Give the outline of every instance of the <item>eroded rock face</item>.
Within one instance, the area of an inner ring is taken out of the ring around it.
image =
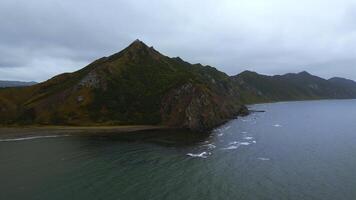
[[[82,102],[84,99],[84,97],[82,96],[78,96],[77,98],[77,102]]]
[[[192,83],[187,83],[178,88],[172,90],[163,98],[161,110],[162,123],[169,126],[191,129],[191,130],[202,131],[208,130],[240,114],[241,113],[248,113],[247,108],[233,103],[234,102],[227,102],[225,97],[218,96],[208,89]]]
[[[95,88],[99,88],[100,86],[100,80],[96,72],[94,71],[93,71],[89,73],[79,82],[79,85],[89,87]]]

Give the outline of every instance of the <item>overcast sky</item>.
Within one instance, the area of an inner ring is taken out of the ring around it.
[[[247,69],[266,74],[282,74],[288,72],[297,72],[305,70],[325,78],[339,76],[356,79],[356,0],[213,0],[96,0],[0,0],[0,79],[6,80],[43,81],[59,73],[74,71],[83,67],[96,59],[119,51],[138,38],[162,53],[172,57],[178,56],[191,63],[209,64],[231,75],[236,74]]]

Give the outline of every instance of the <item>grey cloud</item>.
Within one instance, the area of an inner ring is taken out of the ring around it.
[[[0,79],[34,80],[38,81],[45,80],[58,73],[77,70],[95,59],[117,52],[129,44],[134,39],[139,38],[168,56],[179,56],[190,62],[208,64],[230,74],[235,74],[247,69],[269,74],[276,74],[306,70],[326,78],[339,74],[356,80],[355,66],[356,62],[356,21],[355,15],[356,5],[353,0],[316,0],[312,1],[302,0],[297,1],[289,0],[224,0],[220,1],[206,0],[132,0],[128,1],[118,0],[97,1],[93,0],[80,0],[76,1],[62,0],[1,0],[0,7]]]

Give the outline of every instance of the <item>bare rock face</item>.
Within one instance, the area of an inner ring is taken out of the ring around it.
[[[198,131],[203,131],[208,130],[232,118],[241,113],[247,113],[248,111],[246,107],[238,106],[232,103],[226,102],[224,97],[221,97],[215,94],[208,89],[191,83],[187,83],[178,88],[171,90],[163,99],[161,109],[161,115],[163,124],[174,127],[185,128]]]
[[[84,97],[82,96],[78,96],[77,98],[77,102],[82,102],[84,99]]]
[[[99,88],[100,86],[100,79],[98,77],[97,73],[94,71],[93,71],[89,73],[79,82],[79,85],[89,87],[95,88]]]

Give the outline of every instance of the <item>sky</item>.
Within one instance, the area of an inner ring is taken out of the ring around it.
[[[43,0],[0,0],[0,80],[44,81],[59,73],[76,71],[94,60],[120,51],[137,38],[166,55],[172,57],[178,56],[191,63],[200,63],[213,66],[231,76],[246,70],[250,70],[270,75],[304,71],[326,78],[337,76],[356,80],[356,0],[198,0]]]

